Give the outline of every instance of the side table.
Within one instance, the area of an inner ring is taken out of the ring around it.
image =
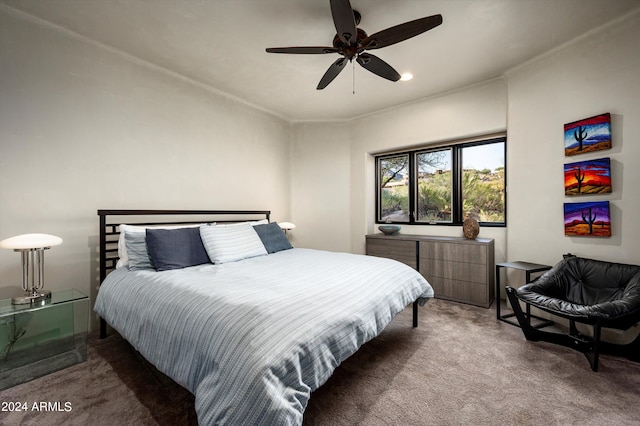
[[[506,319],[516,315],[512,312],[501,316],[500,297],[500,292],[501,288],[500,281],[500,268],[510,268],[525,271],[526,279],[526,283],[531,283],[531,274],[550,270],[552,266],[520,261],[516,261],[514,262],[505,262],[496,264],[496,278],[495,282],[496,302],[496,318],[499,320],[519,327],[519,323]],[[542,328],[553,324],[554,322],[531,314],[529,305],[527,305],[526,315],[529,317],[535,318],[543,322],[534,326],[536,328]]]
[[[87,339],[90,309],[88,296],[74,289],[52,291],[51,298],[30,304],[18,305],[11,304],[11,297],[24,292],[21,288],[7,287],[0,289],[0,391],[87,360]]]

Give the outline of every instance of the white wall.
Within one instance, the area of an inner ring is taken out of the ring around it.
[[[508,180],[509,189],[507,253],[510,260],[522,259],[534,262],[553,265],[560,260],[563,253],[571,252],[580,256],[626,263],[640,264],[640,222],[637,214],[640,210],[640,85],[640,13],[636,13],[574,43],[515,69],[508,73]],[[611,157],[613,193],[601,196],[565,197],[563,183],[563,163],[603,157]],[[563,124],[610,111],[612,118],[612,150],[570,157],[564,157]],[[565,237],[563,225],[563,202],[610,200],[612,232],[611,238],[583,237]]]
[[[301,123],[294,126],[292,149],[292,221],[298,227],[290,233],[290,238],[294,246],[337,251],[350,251],[350,226],[351,222],[350,199],[351,195],[350,176],[350,123]]]
[[[290,218],[290,149],[291,127],[288,122],[219,95],[196,84],[69,34],[0,9],[0,59],[2,66],[0,84],[0,239],[31,232],[50,233],[64,238],[64,244],[47,251],[46,284],[48,289],[76,288],[93,296],[97,285],[96,258],[99,208],[166,209],[272,209],[274,221]],[[20,256],[8,250],[0,250],[0,286],[20,285]]]

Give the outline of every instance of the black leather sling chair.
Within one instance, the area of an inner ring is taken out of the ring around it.
[[[640,322],[640,266],[600,261],[571,256],[564,259],[536,280],[517,289],[506,286],[507,295],[520,326],[527,340],[532,341],[545,341],[569,347],[584,353],[589,361],[593,371],[598,371],[599,352],[604,351],[626,356],[635,361],[640,360],[640,336],[633,342],[626,345],[617,345],[601,342],[601,328],[611,328],[625,331]],[[531,324],[529,316],[524,313],[519,301],[552,314],[569,320],[569,334],[555,333],[534,328]],[[582,335],[577,331],[576,322],[593,326],[593,336]]]

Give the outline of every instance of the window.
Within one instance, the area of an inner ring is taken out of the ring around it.
[[[501,138],[470,142],[428,149],[419,149],[406,152],[376,156],[376,183],[377,223],[385,222],[415,224],[441,224],[461,225],[465,218],[472,217],[484,225],[504,226],[506,221],[505,179],[506,138]]]
[[[409,222],[409,154],[401,155],[379,159],[378,164],[380,187],[380,197],[381,201],[379,212],[383,222]]]
[[[452,222],[452,198],[453,188],[452,165],[452,157],[453,151],[450,147],[449,149],[416,153],[417,182],[416,207],[417,215],[416,222]]]
[[[494,223],[505,223],[505,179],[504,142],[462,147],[462,162],[463,166],[462,187],[462,204],[463,218],[472,217],[479,222]]]

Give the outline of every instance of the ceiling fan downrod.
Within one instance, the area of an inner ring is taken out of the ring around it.
[[[352,94],[356,95],[355,94],[355,64],[352,60]]]

